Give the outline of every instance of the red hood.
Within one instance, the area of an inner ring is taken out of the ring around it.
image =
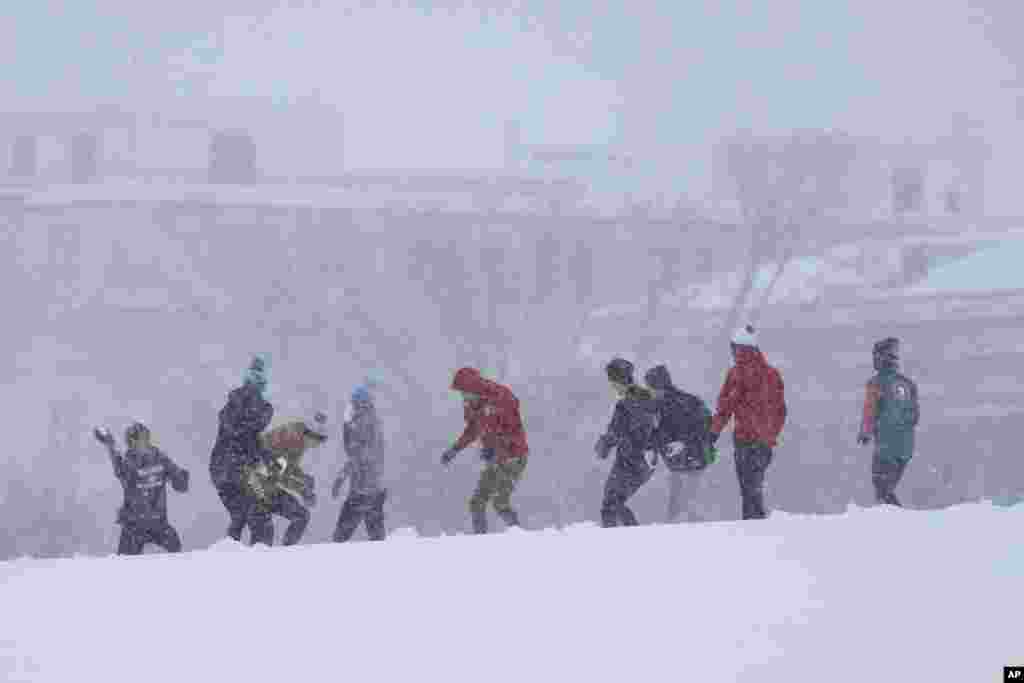
[[[453,390],[481,395],[485,392],[487,382],[476,368],[465,367],[458,370],[455,375],[451,387]]]
[[[757,365],[764,365],[766,361],[761,351],[757,347],[743,346],[736,346],[735,364],[739,367],[751,367]]]
[[[483,378],[475,368],[466,367],[457,371],[450,386],[454,390],[479,395],[488,410],[480,410],[481,405],[474,401],[472,405],[466,405],[464,412],[467,426],[463,433],[453,446],[457,452],[479,439],[483,447],[498,448],[498,463],[516,457],[525,457],[529,450],[519,410],[518,401],[509,388]]]
[[[746,381],[755,382],[757,378],[763,375],[768,366],[767,360],[761,351],[755,347],[745,346],[736,346],[735,366],[737,371]]]

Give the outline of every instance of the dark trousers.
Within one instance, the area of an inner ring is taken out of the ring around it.
[[[258,504],[258,500],[235,483],[222,484],[217,488],[218,494],[230,516],[230,520],[227,535],[237,541],[241,541],[242,531],[248,525],[250,532],[250,544],[261,543],[272,546],[273,538],[273,530],[270,514]]]
[[[609,528],[619,525],[626,526],[635,526],[639,524],[635,515],[626,503],[650,478],[653,471],[646,463],[642,462],[642,456],[634,463],[625,461],[618,457],[606,482],[601,508],[601,517],[602,527]]]
[[[310,520],[310,513],[304,506],[291,495],[282,491],[277,491],[270,500],[269,513],[283,517],[288,520],[289,524],[284,534],[283,545],[287,546],[296,544],[301,540]],[[271,526],[271,540],[274,530]]]
[[[350,493],[341,509],[333,536],[334,542],[345,542],[350,539],[361,523],[365,523],[368,538],[372,541],[384,540],[386,534],[384,524],[383,506],[387,496],[387,490],[374,495],[368,495],[356,493]]]
[[[742,501],[742,519],[764,519],[767,515],[764,507],[763,490],[765,473],[773,457],[772,449],[762,442],[736,442],[734,454],[735,465]]]
[[[901,503],[893,491],[899,483],[904,473],[907,462],[882,458],[876,452],[872,462],[872,478],[877,502],[902,507]]]
[[[902,477],[906,467],[913,455],[915,440],[915,432],[911,429],[905,430],[891,429],[876,433],[874,441],[875,446],[872,463],[872,482],[875,488],[876,500],[880,503],[902,506],[894,492]]]
[[[138,555],[142,554],[145,544],[152,543],[171,553],[181,552],[182,548],[180,538],[176,530],[167,521],[123,523],[117,550],[117,555]]]

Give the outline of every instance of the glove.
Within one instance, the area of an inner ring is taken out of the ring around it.
[[[720,433],[710,432],[708,439],[709,444],[713,447],[717,442],[720,436]]]
[[[705,451],[705,461],[707,465],[713,464],[717,461],[719,452],[715,445],[709,444]]]
[[[97,441],[105,445],[110,446],[114,444],[114,438],[111,432],[107,428],[101,427],[97,427],[93,429],[93,434]]]
[[[600,459],[606,459],[608,456],[613,446],[613,441],[606,435],[602,435],[597,441],[595,445],[595,454]]]
[[[644,459],[648,466],[652,469],[656,468],[659,461],[658,452],[655,450],[644,451]]]
[[[267,468],[270,477],[281,475],[287,467],[287,462],[285,458],[281,457],[282,458],[273,459],[269,462]]]
[[[441,464],[446,466],[450,464],[457,454],[454,448],[449,448],[442,454],[441,459]]]
[[[862,446],[869,444],[872,438],[866,434],[862,433],[857,436],[857,443]]]
[[[336,499],[340,496],[340,492],[343,484],[343,480],[340,477],[335,480],[331,490],[332,499]]]
[[[481,449],[480,454],[481,460],[485,463],[491,463],[495,461],[496,457],[496,453],[494,447],[489,447]]]

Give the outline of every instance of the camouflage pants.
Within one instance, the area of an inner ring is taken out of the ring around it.
[[[475,533],[487,533],[486,507],[490,502],[499,516],[508,526],[519,526],[518,516],[511,504],[511,496],[523,474],[528,460],[524,457],[518,457],[499,462],[488,462],[481,473],[477,487],[469,502],[469,506]]]
[[[117,555],[141,555],[145,545],[151,543],[162,547],[165,551],[173,553],[181,552],[182,546],[178,533],[167,521],[159,521],[155,522],[145,522],[123,523],[117,551]]]

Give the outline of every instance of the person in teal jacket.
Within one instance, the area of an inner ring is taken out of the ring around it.
[[[867,383],[863,411],[863,417],[858,443],[866,445],[874,441],[874,451],[872,463],[872,479],[878,503],[902,506],[894,491],[914,453],[915,432],[920,416],[917,386],[912,380],[899,372],[899,340],[891,337],[875,343],[873,350],[873,360],[876,373]]]

